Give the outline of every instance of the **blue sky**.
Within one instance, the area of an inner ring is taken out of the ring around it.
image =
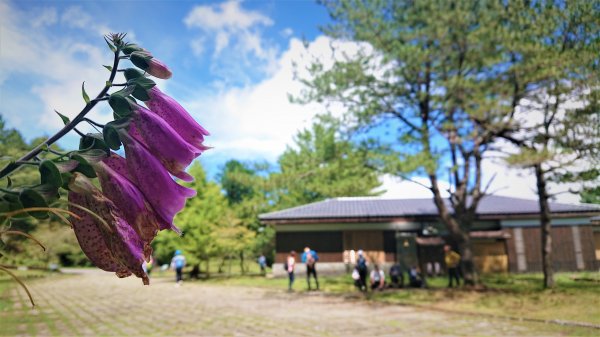
[[[318,26],[328,22],[328,14],[324,8],[311,1],[227,1],[223,2],[189,1],[107,1],[101,2],[79,1],[8,1],[1,4],[2,44],[0,54],[0,97],[2,101],[0,111],[11,127],[16,127],[28,138],[54,133],[60,122],[53,109],[72,117],[83,105],[75,85],[85,80],[90,96],[100,88],[108,74],[101,68],[101,64],[109,64],[111,56],[102,39],[102,35],[111,32],[127,32],[130,40],[141,45],[170,66],[174,74],[173,79],[159,84],[168,93],[186,106],[192,115],[216,135],[207,142],[216,147],[214,151],[206,153],[202,160],[210,173],[214,173],[225,160],[232,157],[273,161],[287,139],[281,134],[272,135],[279,143],[275,150],[245,149],[233,135],[225,135],[218,131],[249,117],[251,113],[242,111],[221,111],[225,109],[241,109],[249,104],[269,106],[263,91],[277,84],[288,85],[291,78],[281,78],[281,68],[285,67],[290,75],[292,54],[287,56],[287,65],[281,64],[291,45],[295,44],[295,53],[300,54],[300,39],[313,40],[319,36]],[[61,141],[64,147],[73,147],[77,140],[74,136]],[[108,109],[102,108],[94,116],[101,120],[108,118]],[[279,76],[279,81],[261,89],[260,84]],[[237,130],[240,137],[255,137],[256,132],[246,135],[244,130]],[[278,128],[276,124],[263,123],[263,128]],[[231,117],[238,120],[219,119],[219,115]],[[280,96],[278,106],[284,105]],[[280,111],[282,115],[294,112]],[[279,89],[278,96],[286,93]],[[255,141],[257,147],[265,145]],[[311,116],[305,116],[304,121],[309,120]]]
[[[28,139],[56,132],[63,125],[52,110],[57,110],[68,116],[74,116],[84,105],[80,93],[81,82],[85,80],[88,93],[94,96],[102,87],[109,74],[101,65],[111,63],[112,57],[101,36],[110,32],[127,32],[130,40],[149,50],[172,69],[174,77],[167,81],[157,81],[160,88],[180,102],[190,114],[212,133],[206,143],[215,148],[201,155],[200,160],[213,178],[225,161],[232,158],[248,161],[267,161],[274,163],[300,129],[308,127],[316,114],[324,111],[324,107],[314,104],[304,106],[288,103],[287,94],[297,95],[303,87],[294,77],[294,69],[301,69],[313,59],[318,59],[326,65],[333,62],[330,44],[350,55],[365,47],[352,42],[334,41],[320,33],[319,27],[330,23],[326,9],[312,1],[235,1],[12,1],[0,0],[0,111],[10,127],[18,128]],[[534,181],[529,174],[507,169],[501,164],[489,162],[486,171],[489,177],[497,175],[492,187],[501,194],[533,198]],[[428,197],[430,192],[414,183],[402,182],[388,176],[381,179],[392,197]],[[109,121],[111,111],[105,106],[92,111],[91,117],[99,122]],[[76,147],[79,138],[74,135],[63,139],[60,144],[66,148]],[[388,137],[383,128],[380,137]],[[417,179],[426,184],[426,179]]]

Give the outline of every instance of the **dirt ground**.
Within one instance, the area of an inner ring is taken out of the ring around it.
[[[38,305],[32,310],[23,291],[15,288],[9,293],[13,306],[0,313],[0,335],[7,336],[202,336],[440,336],[489,336],[562,335],[572,334],[548,325],[473,317],[467,317],[410,307],[375,304],[312,293],[288,293],[284,291],[187,282],[178,288],[171,279],[153,279],[150,286],[143,286],[141,280],[133,278],[119,279],[112,274],[88,269],[78,275],[53,277],[28,283]]]

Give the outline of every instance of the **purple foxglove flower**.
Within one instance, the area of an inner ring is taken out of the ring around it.
[[[171,78],[172,74],[172,73],[168,67],[162,62],[156,59],[157,58],[152,58],[149,62],[149,66],[146,70],[149,74],[155,77],[163,79],[167,79]]]
[[[199,125],[181,105],[176,101],[174,99],[163,93],[155,86],[148,91],[150,99],[145,103],[151,111],[155,113],[163,119],[179,133],[183,139],[200,150],[205,150],[209,148],[202,144],[204,140],[204,136],[208,136],[209,132]]]
[[[124,219],[132,226],[144,244],[144,256],[148,261],[152,254],[152,248],[150,244],[159,231],[160,227],[156,218],[149,205],[146,201],[141,191],[126,178],[118,173],[105,163],[99,162],[94,167],[99,179],[103,194],[115,204],[119,206]]]
[[[94,213],[100,218],[104,220],[104,222],[74,206],[70,206],[71,210],[82,217],[82,221],[73,219],[72,224],[80,245],[90,260],[102,269],[116,272],[119,277],[124,277],[133,274],[142,279],[144,284],[149,284],[149,279],[142,267],[144,260],[144,244],[137,233],[122,216],[115,204],[106,197],[81,174],[75,173],[69,184],[69,201],[86,208]]]
[[[158,159],[153,156],[139,141],[125,133],[120,133],[125,149],[127,167],[135,185],[140,189],[156,213],[164,223],[172,224],[175,214],[181,210],[185,205],[186,199],[196,195],[196,191],[192,189],[186,188],[176,183]]]
[[[123,214],[128,222],[133,225],[143,239],[150,238],[150,233],[154,233],[150,241],[156,236],[154,229],[160,230],[171,229],[181,235],[181,231],[171,223],[167,223],[157,216],[152,207],[139,189],[134,184],[134,179],[128,171],[126,159],[120,156],[115,153],[111,153],[111,155],[103,160],[102,165],[97,172],[104,193],[110,199],[117,204],[126,204],[133,202],[131,209],[123,210]],[[104,172],[109,173],[109,179],[104,178]],[[110,185],[121,182],[123,184],[115,187]],[[139,227],[144,225],[144,229]]]
[[[141,106],[136,106],[132,114],[132,118],[129,127],[129,133],[137,140],[146,146],[146,147],[164,166],[173,175],[185,181],[192,181],[194,178],[185,172],[185,168],[197,157],[203,152],[189,144],[164,120],[155,114]]]
[[[130,54],[130,61],[135,65],[141,69],[145,71],[151,75],[163,79],[169,79],[172,75],[172,73],[166,65],[162,62],[153,57],[151,53],[147,51],[143,50],[138,50],[140,51],[135,51]]]

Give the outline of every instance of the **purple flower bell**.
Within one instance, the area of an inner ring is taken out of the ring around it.
[[[203,144],[204,136],[209,136],[209,132],[196,122],[184,108],[176,100],[161,92],[156,86],[147,91],[150,99],[145,103],[151,111],[155,113],[167,122],[185,141],[202,151],[209,149]]]
[[[88,258],[98,267],[104,270],[114,272],[120,277],[126,277],[133,274],[142,279],[144,284],[149,284],[149,278],[142,268],[144,260],[144,245],[139,236],[124,218],[114,203],[101,193],[86,177],[79,173],[75,173],[69,184],[70,191],[68,196],[70,203],[78,205],[94,213],[95,216],[77,207],[71,205],[69,209],[82,218],[77,221],[72,221],[73,228],[81,248]]]

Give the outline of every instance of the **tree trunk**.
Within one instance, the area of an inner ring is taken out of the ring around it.
[[[551,224],[551,218],[549,205],[548,201],[549,197],[547,190],[546,182],[543,170],[540,163],[534,166],[537,183],[538,198],[540,209],[540,214],[542,261],[542,267],[544,275],[544,282],[543,284],[544,288],[554,288],[554,275],[552,259],[552,247]]]
[[[223,273],[223,269],[225,265],[226,259],[226,257],[223,257],[223,258],[220,265],[219,264],[218,272],[219,274]]]
[[[244,260],[244,253],[242,250],[240,253],[240,262],[241,274],[244,275],[245,275]]]
[[[467,217],[465,216],[459,217],[462,225],[452,216],[441,195],[437,182],[437,177],[434,175],[429,175],[430,181],[432,186],[431,189],[434,195],[434,202],[438,211],[441,220],[450,233],[450,237],[458,246],[461,257],[461,261],[463,268],[463,276],[465,285],[473,286],[479,283],[479,276],[475,267],[471,245],[469,229],[472,227],[472,218]]]
[[[465,285],[473,286],[479,283],[479,279],[477,271],[474,262],[473,257],[474,257],[472,249],[469,235],[462,235],[462,236],[458,243],[459,252],[461,256],[461,268],[464,280]]]

